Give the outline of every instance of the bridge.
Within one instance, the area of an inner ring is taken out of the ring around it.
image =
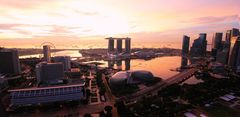
[[[180,83],[188,79],[194,75],[194,73],[198,70],[196,68],[193,68],[186,70],[169,78],[166,80],[164,81],[169,85],[177,83]]]
[[[180,83],[188,79],[192,76],[194,75],[194,74],[197,70],[196,68],[192,68],[187,70],[186,70],[169,78],[166,80],[158,83],[152,86],[137,92],[136,93],[121,97],[120,100],[122,100],[130,102],[135,101],[142,98],[143,96],[155,94],[156,93],[160,90],[168,86],[176,83]]]

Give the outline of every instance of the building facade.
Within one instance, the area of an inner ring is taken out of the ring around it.
[[[117,53],[122,53],[122,39],[117,39]]]
[[[44,45],[43,48],[43,52],[44,56],[43,60],[46,62],[51,62],[51,54],[50,45]]]
[[[228,49],[226,48],[221,51],[218,51],[216,57],[216,61],[222,63],[223,64],[227,64],[228,62],[228,55],[229,57],[228,53]]]
[[[52,63],[42,62],[36,65],[36,73],[38,85],[39,83],[48,84],[53,84],[57,83],[63,79],[64,79],[64,73],[63,64],[61,63]]]
[[[131,54],[131,38],[125,37],[127,38],[116,38],[111,37],[107,38],[104,38],[108,40],[108,54],[127,54],[127,55]],[[115,39],[117,43],[116,46],[116,50],[115,52],[114,45]],[[123,50],[123,39],[125,42],[125,50]]]
[[[194,41],[191,48],[190,53],[191,56],[194,57],[202,57],[206,56],[207,42],[206,38],[207,34],[205,33],[201,33],[200,35],[199,33],[199,38],[194,40]]]
[[[11,105],[15,106],[34,105],[48,103],[63,101],[72,101],[76,100],[77,101],[85,98],[86,95],[84,85],[86,84],[79,84],[75,85],[57,86],[52,87],[34,88],[21,89],[13,90],[9,90],[11,98]]]
[[[234,36],[236,37],[232,37],[231,40],[229,55],[228,65],[235,69],[239,66],[240,66],[240,36]]]
[[[221,50],[222,48],[222,39],[223,33],[215,33],[215,35],[213,37],[212,44],[213,42],[213,47],[211,48],[214,48],[218,50]]]
[[[3,74],[16,75],[21,73],[20,63],[19,60],[18,51],[14,49],[0,49],[0,73]]]
[[[108,44],[108,53],[110,53],[114,52],[114,39],[109,39]]]
[[[189,51],[189,47],[190,37],[189,37],[185,35],[183,36],[182,49],[182,56],[184,56],[188,55]]]
[[[55,56],[57,57],[53,57],[52,60],[54,62],[61,62],[63,64],[64,70],[65,71],[70,71],[71,69],[71,57],[69,56]]]
[[[130,38],[126,38],[125,41],[125,52],[129,54],[131,53],[131,39]]]

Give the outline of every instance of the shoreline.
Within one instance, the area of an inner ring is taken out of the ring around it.
[[[97,53],[96,54],[98,53],[98,55],[100,51],[102,55],[103,53],[106,54],[107,50],[106,48],[97,48],[91,49],[93,48],[89,49],[53,49],[55,48],[51,49],[52,52],[56,52],[70,50],[78,51],[83,54],[93,53],[93,54]],[[19,53],[19,56],[24,56],[36,54],[42,54],[42,48],[10,48],[13,49],[17,49]],[[159,51],[173,51],[180,52],[181,50],[182,49],[168,48],[132,48],[132,52],[141,51],[155,51],[153,52]],[[162,52],[164,53],[166,52]]]

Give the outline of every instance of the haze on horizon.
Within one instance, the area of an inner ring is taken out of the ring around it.
[[[239,0],[180,0],[167,0],[169,1],[161,0],[60,0],[8,0],[0,0],[0,46],[9,47],[24,47],[31,48],[39,46],[43,42],[53,42],[57,48],[83,48],[106,47],[106,40],[103,38],[110,36],[125,37],[127,36],[133,38],[133,47],[160,47],[161,43],[172,44],[171,47],[179,48],[179,44],[181,44],[182,35],[185,34],[192,36],[191,41],[196,38],[198,33],[204,32],[208,33],[208,40],[211,40],[212,33],[217,32],[224,32],[228,29],[233,28],[239,28],[240,14]]]

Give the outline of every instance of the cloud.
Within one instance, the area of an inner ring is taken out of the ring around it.
[[[97,15],[100,13],[94,11],[92,12],[79,10],[74,10],[74,12],[78,14],[90,16]]]
[[[229,16],[215,17],[213,16],[201,17],[193,19],[186,21],[182,21],[182,23],[188,23],[203,24],[211,23],[226,22],[237,21],[238,17],[238,15],[231,15]]]
[[[86,29],[82,30],[82,32],[90,32],[94,30],[92,29]]]
[[[14,27],[21,26],[23,24],[0,24],[0,28],[1,30],[5,30],[12,29]]]
[[[56,0],[20,0],[22,1],[16,0],[1,0],[0,6],[9,7],[13,8],[24,9],[33,8],[39,6],[43,6],[47,4],[56,2]]]
[[[67,33],[71,31],[68,30],[69,28],[65,26],[51,25],[53,26],[49,25],[54,29],[50,30],[50,32],[58,34],[63,33]]]

